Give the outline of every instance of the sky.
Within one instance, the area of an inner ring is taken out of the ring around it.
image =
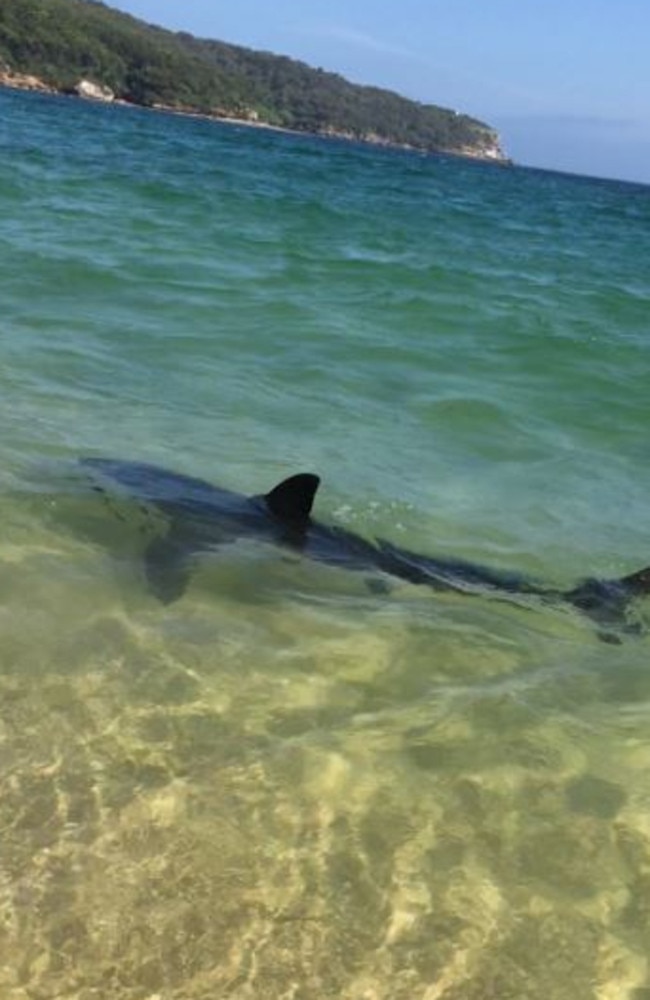
[[[351,81],[385,87],[418,101],[449,107],[485,121],[499,131],[506,154],[520,164],[650,184],[650,0],[470,0],[212,0],[106,0],[111,5],[157,25],[289,56],[344,76]]]

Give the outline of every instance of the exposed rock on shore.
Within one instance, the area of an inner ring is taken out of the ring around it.
[[[87,79],[82,79],[74,86],[74,92],[79,96],[83,98],[108,103],[112,103],[115,99],[115,94],[109,87],[95,83]]]

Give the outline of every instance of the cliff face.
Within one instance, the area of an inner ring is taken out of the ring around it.
[[[365,142],[507,162],[495,131],[483,122],[445,108],[420,104],[380,88],[355,86],[336,74],[310,68],[296,60],[157,28],[91,0],[0,0],[0,83],[76,94],[97,100],[112,100],[219,118],[237,119],[291,130],[343,137]]]
[[[472,158],[501,163],[509,164],[511,161],[507,156],[503,149],[499,135],[496,130],[486,129],[481,137],[480,135],[476,143],[470,147],[465,147],[458,150],[459,154]]]

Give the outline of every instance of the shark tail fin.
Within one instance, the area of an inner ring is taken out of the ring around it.
[[[572,590],[563,594],[564,599],[593,620],[601,627],[597,635],[604,641],[617,643],[621,641],[616,633],[640,634],[643,630],[641,625],[630,612],[630,606],[636,598],[650,595],[650,566],[620,579],[605,580],[591,579],[584,580]]]
[[[650,595],[650,566],[643,569],[623,578],[618,582],[629,592],[631,596],[637,596]]]

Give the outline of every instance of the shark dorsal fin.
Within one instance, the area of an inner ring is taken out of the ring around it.
[[[319,476],[309,473],[300,473],[285,479],[263,497],[270,511],[280,519],[295,522],[304,522],[309,519],[314,497],[320,482]]]

